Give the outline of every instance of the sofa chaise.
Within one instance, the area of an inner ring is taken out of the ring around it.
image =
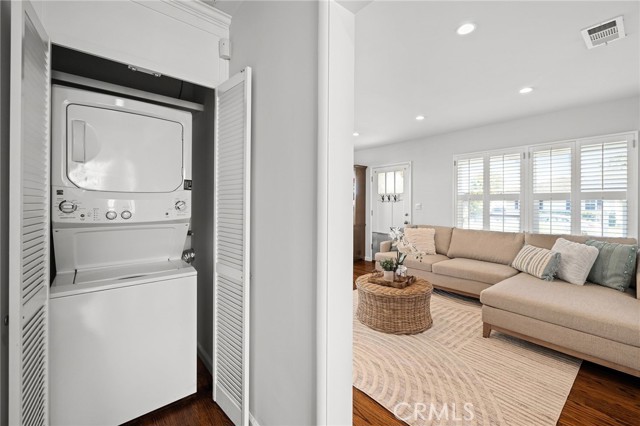
[[[545,281],[512,268],[511,263],[525,244],[550,249],[560,236],[570,241],[583,243],[590,239],[627,244],[638,244],[634,238],[608,238],[567,235],[551,235],[468,230],[441,226],[418,225],[435,229],[436,254],[423,256],[421,260],[407,258],[404,263],[409,273],[428,280],[437,288],[481,299],[482,306],[483,336],[488,338],[493,330],[507,334],[580,358],[640,377],[640,291],[636,288],[640,272],[636,269],[631,287],[625,292],[593,284],[575,285],[559,280]],[[381,259],[395,258],[396,253],[392,251],[391,242],[382,242],[375,257],[377,270]]]

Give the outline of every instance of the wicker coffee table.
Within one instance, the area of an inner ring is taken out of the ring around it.
[[[418,334],[432,327],[432,319],[430,311],[430,300],[433,286],[425,280],[417,278],[413,284],[403,289],[398,289],[368,282],[370,274],[366,274],[356,279],[356,284],[358,291],[358,300],[357,317],[362,323],[375,330],[393,334]]]

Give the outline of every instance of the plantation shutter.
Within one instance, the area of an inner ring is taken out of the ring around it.
[[[628,206],[630,175],[631,169],[628,165],[633,141],[633,135],[622,135],[613,137],[588,140],[580,143],[579,151],[580,157],[580,230],[582,234],[597,236],[626,237],[628,233],[629,221]]]
[[[214,207],[215,231],[214,312],[214,381],[213,398],[236,426],[247,426],[249,422],[249,302],[250,266],[250,223],[251,115],[251,69],[247,68],[216,88],[215,180]]]
[[[493,231],[514,232],[520,232],[522,227],[521,222],[521,202],[522,172],[521,174],[522,153],[515,153],[489,156],[489,229]]]
[[[455,166],[456,180],[456,226],[460,228],[483,230],[484,224],[484,157],[479,157],[460,159],[456,160]]]
[[[49,40],[30,3],[26,1],[11,3],[11,80],[9,226],[9,425],[48,425],[48,300],[49,278],[49,166],[50,162],[49,123],[50,88],[50,47]]]
[[[572,159],[573,153],[571,144],[555,146],[535,147],[530,149],[532,178],[532,232],[548,234],[572,234],[572,212]]]

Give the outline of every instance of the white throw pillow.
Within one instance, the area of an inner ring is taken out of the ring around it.
[[[551,251],[560,252],[560,266],[557,272],[557,277],[560,279],[576,285],[583,285],[585,282],[590,271],[598,256],[599,252],[597,248],[583,244],[572,242],[562,238],[558,238]]]
[[[436,254],[435,243],[435,229],[431,228],[405,228],[404,233],[406,240],[415,247],[418,251],[428,255]]]

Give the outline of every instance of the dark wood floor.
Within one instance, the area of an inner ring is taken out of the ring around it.
[[[640,379],[635,377],[587,362],[583,362],[558,422],[559,426],[612,426],[616,425],[625,426],[640,426]],[[388,411],[358,389],[353,388],[354,403],[353,412],[353,426],[398,426],[407,424],[398,420]],[[353,276],[354,280],[360,275],[370,272],[374,267],[373,262],[354,262],[354,269]]]
[[[198,371],[197,392],[193,395],[133,420],[124,424],[124,426],[202,426],[208,425],[215,426],[234,426],[231,421],[212,399],[212,376],[199,358],[197,367]]]

